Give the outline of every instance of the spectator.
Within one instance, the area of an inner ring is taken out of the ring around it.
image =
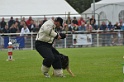
[[[69,29],[68,30],[68,25],[65,23],[64,22],[63,29],[61,30],[66,31],[66,34],[67,32]]]
[[[103,33],[101,34],[102,38],[102,46],[105,46],[106,42],[109,46],[111,44],[109,43],[108,42],[108,36],[107,38],[108,34],[106,32],[108,29],[106,23],[103,21],[100,27],[100,30],[103,30]],[[109,38],[110,40],[110,37]]]
[[[72,22],[70,26],[69,24],[68,31],[72,31],[74,26],[74,24]]]
[[[95,31],[96,29],[97,31],[98,27],[96,24],[95,25],[92,19],[91,24],[91,25]]]
[[[78,25],[78,22],[75,16],[72,21],[72,23]]]
[[[96,21],[94,16],[93,14],[91,19],[90,17],[90,24],[93,25],[91,24],[95,25],[96,23]]]
[[[10,33],[10,29],[9,31],[8,25],[5,25],[4,30],[3,28],[3,33]]]
[[[97,26],[95,25],[96,23],[96,21],[93,15],[92,14],[92,18],[90,18],[90,24],[92,25],[93,29],[97,30]]]
[[[38,32],[39,30],[39,26],[37,25],[35,25],[35,29],[34,27],[33,32]]]
[[[8,22],[8,27],[10,28],[15,22],[15,20],[13,18],[12,16]]]
[[[124,24],[121,20],[120,22],[120,27],[123,32],[124,30]],[[120,38],[121,36],[120,31],[118,35],[119,39],[119,43],[120,42]],[[124,31],[123,34],[123,41],[122,39],[123,42],[123,46],[124,44]]]
[[[74,34],[74,32],[79,30],[78,27],[78,25],[74,24],[73,23],[73,27],[72,31]]]
[[[94,17],[93,16],[90,20],[89,18],[89,23],[91,24],[92,28],[92,30],[97,30],[98,28],[99,27],[95,24],[94,20],[95,21]],[[92,46],[94,46],[95,42],[95,38],[93,38],[97,35],[93,33],[92,36]]]
[[[69,24],[68,31],[71,31],[72,32],[74,25],[72,22],[70,26]]]
[[[15,20],[15,22],[19,23],[18,24],[18,28],[20,25],[20,23],[17,17]]]
[[[83,17],[79,17],[81,18],[78,20],[78,26],[81,26],[82,23],[85,23],[85,19],[84,21]]]
[[[43,22],[41,21],[39,21],[39,27],[38,25],[39,29],[43,24]]]
[[[110,21],[107,27],[108,27],[108,30],[113,30],[114,28],[114,27],[111,23]]]
[[[31,19],[30,25],[28,27],[31,33],[32,32],[33,32],[36,26],[33,19],[32,21]]]
[[[123,32],[124,30],[124,25],[123,25],[120,27]]]
[[[22,20],[20,23],[19,30],[20,33],[21,31],[21,30],[24,26],[25,23],[26,25],[26,22]]]
[[[24,16],[21,21],[24,21],[28,27],[28,24],[27,24]]]
[[[26,24],[24,22],[24,25],[22,29],[21,28],[21,32],[20,36],[23,36],[27,34],[27,33],[31,33],[30,32]]]
[[[89,22],[84,26],[86,27],[86,31],[91,32],[92,32],[93,28],[90,24]]]
[[[22,21],[27,22],[25,20],[25,16],[24,18],[23,16]]]
[[[121,30],[124,31],[124,25],[122,21],[121,20],[119,25]]]
[[[116,24],[114,26],[114,30],[120,30],[121,29],[118,22],[116,22]]]
[[[107,32],[106,36],[107,38],[107,45],[110,46],[112,39],[111,41],[111,37],[112,33],[111,32]],[[114,29],[114,27],[111,23],[110,21],[109,24],[107,26],[107,30],[109,31],[113,31]]]
[[[116,45],[116,44],[118,41],[117,42],[118,38],[118,33],[117,32],[113,32],[112,35],[113,35],[112,38],[112,45]],[[114,24],[114,29],[112,30],[120,30],[121,29],[119,23],[117,21],[115,25]]]
[[[27,19],[26,23],[28,27],[31,23],[32,19],[31,15],[28,20]]]
[[[5,28],[6,22],[5,23],[4,19],[3,17],[1,23],[0,21],[1,30],[3,30]]]
[[[86,31],[86,27],[84,21],[80,27],[79,25],[79,31]]]
[[[17,30],[17,33],[21,32],[19,31],[18,22],[16,22],[15,21],[14,26]]]
[[[46,19],[48,18],[44,17],[43,24],[48,20]]]
[[[71,25],[72,21],[70,16],[69,15],[66,21],[67,26],[68,24],[68,27]]]
[[[15,33],[19,32],[18,23],[16,21],[15,23],[11,25],[10,29],[10,33]]]
[[[90,22],[90,17],[87,17],[86,19],[86,23]]]
[[[103,21],[100,27],[100,30],[106,31],[107,30],[107,26],[105,22]]]

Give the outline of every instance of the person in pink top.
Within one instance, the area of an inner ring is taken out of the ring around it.
[[[89,22],[88,22],[85,27],[86,27],[86,31],[91,32],[92,32],[93,29]]]

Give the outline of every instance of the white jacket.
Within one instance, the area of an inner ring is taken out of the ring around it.
[[[28,26],[25,30],[24,28],[24,26],[21,30],[20,36],[24,36],[26,34],[30,33],[29,28],[28,30]]]
[[[51,19],[47,21],[41,26],[41,27],[38,33],[37,32],[36,40],[43,41],[43,42],[52,43],[54,39],[57,35],[57,34],[54,30],[55,26],[56,27],[53,20]]]

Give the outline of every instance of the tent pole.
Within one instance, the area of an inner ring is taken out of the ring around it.
[[[95,0],[93,0],[93,14],[95,18]]]

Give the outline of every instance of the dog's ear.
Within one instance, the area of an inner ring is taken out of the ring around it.
[[[62,68],[65,69],[69,66],[69,60],[68,56],[66,56],[62,54],[61,55],[60,53],[61,57]]]

